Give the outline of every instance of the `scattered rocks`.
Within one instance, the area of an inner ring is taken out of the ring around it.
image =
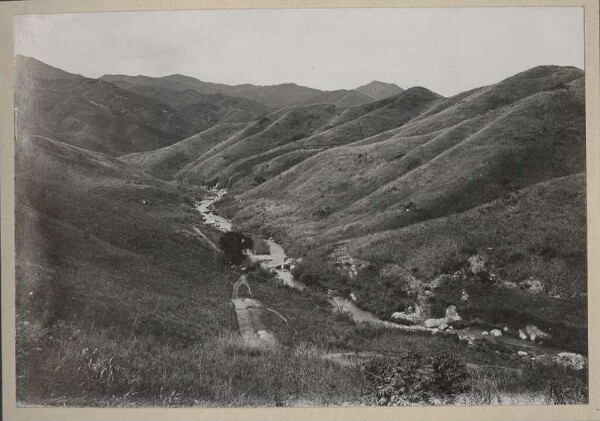
[[[503,336],[502,331],[498,329],[494,329],[490,331],[490,335],[495,337],[499,337]]]
[[[519,288],[530,294],[538,295],[545,293],[546,289],[544,283],[540,280],[532,276],[530,276],[518,284]]]
[[[566,352],[562,352],[558,354],[552,359],[558,364],[577,370],[581,370],[585,368],[588,362],[587,358],[581,355],[576,353]]]

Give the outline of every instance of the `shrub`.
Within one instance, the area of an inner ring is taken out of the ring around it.
[[[240,265],[246,258],[245,251],[253,247],[253,240],[247,236],[237,231],[229,231],[219,238],[219,244],[224,253],[224,258],[227,264]]]
[[[435,358],[432,365],[435,375],[435,380],[438,391],[443,395],[452,396],[467,391],[469,387],[469,375],[467,371],[466,363],[450,354],[444,353],[440,353]]]
[[[365,365],[364,370],[367,378],[372,386],[371,395],[378,405],[401,406],[419,403],[428,403],[435,399],[447,400],[458,394],[468,390],[469,376],[464,362],[448,354],[440,353],[433,359],[422,357],[420,353],[408,352],[397,358],[379,358],[371,361]]]

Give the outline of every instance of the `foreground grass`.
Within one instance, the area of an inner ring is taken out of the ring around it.
[[[226,333],[204,341],[198,341],[186,346],[178,346],[151,336],[124,335],[112,330],[96,330],[73,336],[73,326],[60,324],[50,331],[42,329],[37,325],[20,323],[18,327],[19,340],[23,345],[17,368],[18,399],[30,402],[64,402],[85,405],[166,405],[185,406],[194,405],[211,406],[284,405],[288,402],[309,402],[313,405],[331,405],[362,401],[365,383],[358,368],[341,368],[331,362],[322,360],[318,352],[310,348],[282,349],[266,353],[245,348],[237,335]]]

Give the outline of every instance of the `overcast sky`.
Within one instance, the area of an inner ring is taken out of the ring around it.
[[[583,30],[583,8],[518,8],[421,9],[251,10],[132,12],[17,16],[15,20],[15,53],[34,57],[59,68],[90,77],[117,73],[122,74],[160,76],[177,73],[193,76],[205,81],[233,84],[249,83],[263,85],[291,82],[327,90],[356,87],[374,80],[397,83],[400,87],[423,86],[446,96],[494,82],[540,64],[573,65],[583,69],[584,59]]]

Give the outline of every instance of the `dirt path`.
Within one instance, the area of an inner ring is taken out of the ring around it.
[[[260,320],[261,315],[266,309],[259,301],[251,298],[232,298],[232,302],[236,316],[240,335],[245,345],[250,348],[271,349],[281,346],[274,336],[268,331],[264,327]]]

